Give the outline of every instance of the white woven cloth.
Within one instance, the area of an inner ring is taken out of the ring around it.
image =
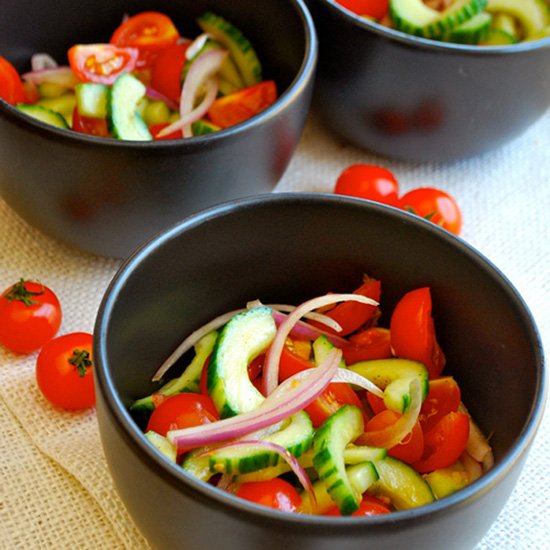
[[[100,446],[94,410],[77,414],[59,411],[48,405],[37,389],[34,376],[35,355],[17,357],[0,347],[0,549],[140,550],[149,548],[126,512],[113,486]],[[546,349],[550,344],[550,118],[549,111],[533,128],[512,143],[496,151],[480,157],[444,165],[405,163],[376,157],[335,140],[314,117],[310,118],[296,155],[276,191],[331,191],[337,176],[344,167],[355,162],[379,163],[389,168],[396,174],[404,191],[423,185],[433,185],[447,190],[459,200],[465,219],[463,238],[483,253],[503,271],[524,297],[538,324]],[[119,265],[117,260],[100,258],[70,249],[43,235],[20,219],[4,202],[0,200],[0,291],[22,277],[40,280],[56,291],[62,303],[64,316],[60,333],[91,331],[102,294]],[[550,549],[550,413],[548,409],[516,489],[496,522],[476,550]]]

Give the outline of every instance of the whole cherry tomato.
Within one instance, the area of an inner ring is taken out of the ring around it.
[[[365,516],[365,517],[389,513],[391,512],[390,508],[380,499],[367,494],[363,494],[361,502],[358,509],[351,516]],[[325,512],[324,515],[333,516],[342,516],[337,506],[334,506]]]
[[[25,94],[23,84],[17,71],[13,65],[8,61],[4,57],[0,56],[0,98],[12,105],[19,103],[24,102],[25,98]]]
[[[63,335],[47,342],[39,353],[36,364],[36,378],[38,386],[45,398],[55,406],[70,410],[79,410],[91,407],[95,404],[95,395],[93,374],[92,335],[80,332]]]
[[[395,206],[399,206],[398,194],[399,190],[398,182],[392,172],[380,166],[365,164],[354,164],[345,169],[339,176],[334,189],[334,193],[343,195],[352,196]]]
[[[21,280],[5,290],[0,299],[0,343],[12,351],[19,353],[30,353],[37,350],[55,336],[61,324],[62,316],[61,305],[56,295],[47,287],[39,283]]]
[[[301,498],[297,490],[288,482],[279,478],[265,481],[249,482],[241,484],[235,495],[239,497],[252,502],[282,511],[289,512],[296,512],[301,504]]]
[[[358,15],[363,16],[367,16],[379,20],[383,18],[389,12],[389,0],[338,0],[338,4]]]
[[[424,187],[411,190],[400,198],[400,204],[401,208],[426,219],[440,226],[456,235],[460,235],[462,227],[462,213],[455,199],[447,193],[439,189],[428,187]]]

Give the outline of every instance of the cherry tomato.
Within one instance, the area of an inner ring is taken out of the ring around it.
[[[241,484],[235,495],[239,497],[252,502],[282,511],[289,512],[296,512],[299,508],[301,504],[301,498],[297,490],[291,484],[284,480],[279,478],[265,481],[249,482]]]
[[[264,110],[274,103],[277,97],[276,85],[274,81],[268,80],[216,99],[211,106],[208,112],[208,116],[213,123],[222,128],[226,128],[235,125],[248,119]]]
[[[424,454],[421,460],[412,465],[419,473],[427,473],[437,469],[445,468],[456,462],[460,457],[466,448],[469,436],[469,415],[457,412],[451,412],[446,415],[429,431],[424,434]]]
[[[358,15],[363,16],[367,16],[379,20],[383,18],[389,12],[389,0],[338,0],[338,4]]]
[[[80,114],[76,106],[73,111],[72,124],[72,129],[75,131],[80,133],[102,137],[109,137],[109,133],[106,119],[101,118],[89,117]]]
[[[182,85],[181,79],[182,75],[182,70],[186,60],[186,51],[190,42],[174,44],[160,53],[155,63],[152,68],[151,83],[151,87],[177,103],[179,103],[181,95]]]
[[[26,281],[22,280],[5,290],[0,299],[0,343],[12,351],[19,353],[30,353],[37,350],[54,337],[60,327],[62,318],[61,306],[57,297],[49,288],[37,282]]]
[[[387,408],[384,402],[383,398],[379,397],[371,392],[366,392],[367,401],[372,411],[375,415],[383,411]]]
[[[419,419],[423,430],[426,432],[433,428],[441,418],[450,412],[456,412],[461,402],[461,393],[460,388],[456,381],[451,377],[443,377],[441,378],[429,381],[429,391],[427,396],[422,405]]]
[[[360,361],[364,361],[374,359],[383,359],[392,357],[390,338],[390,330],[378,327],[371,327],[349,337],[350,344],[342,347],[343,356],[347,366]]]
[[[81,81],[108,84],[113,84],[116,79],[123,73],[128,73],[135,69],[138,56],[138,50],[134,48],[125,48],[119,47],[109,44],[91,44],[89,45],[75,45],[68,50],[68,57],[70,65],[73,71]]]
[[[402,358],[415,360],[424,364],[428,370],[431,379],[440,375],[445,363],[445,357],[437,342],[432,314],[432,301],[429,287],[422,287],[409,292],[403,296],[394,309],[390,321],[390,331],[391,345],[395,356]]]
[[[389,455],[410,464],[419,460],[423,456],[424,446],[424,438],[422,429],[419,422],[416,422],[411,433],[406,436],[399,444],[387,450]],[[381,430],[392,425],[399,419],[401,415],[393,410],[385,409],[369,420],[365,427],[365,432]]]
[[[415,189],[407,193],[401,197],[400,202],[401,208],[426,219],[442,227],[456,235],[460,235],[462,227],[462,215],[459,207],[453,197],[441,190],[429,187]]]
[[[179,139],[183,137],[181,130],[169,133],[168,135],[158,136],[159,132],[171,123],[165,122],[161,123],[154,123],[149,126],[149,130],[154,140],[162,140]]]
[[[16,69],[8,60],[1,56],[0,57],[0,98],[12,105],[24,102],[25,98],[25,93],[22,81]]]
[[[63,335],[47,342],[39,353],[36,364],[36,378],[39,389],[47,400],[55,406],[70,410],[79,410],[91,407],[95,404],[95,395],[93,373],[92,334],[78,332]]]
[[[295,345],[295,342],[290,339],[287,339],[283,348],[279,364],[279,374],[278,372],[279,382],[283,381],[297,373],[314,366],[312,362],[309,359],[299,352]]]
[[[366,517],[389,513],[391,512],[390,508],[381,500],[373,496],[366,494],[362,494],[362,500],[358,509],[351,516],[362,516]],[[324,515],[333,516],[342,516],[337,506],[334,506],[325,512]]]
[[[179,37],[179,32],[170,18],[163,13],[152,11],[145,11],[137,14],[128,18],[116,29],[111,38],[110,43],[119,47],[127,47],[136,48],[140,51],[137,66],[140,69],[153,66],[160,52],[176,43]]]
[[[399,201],[398,197],[399,189],[398,183],[394,175],[388,170],[382,167],[368,164],[354,164],[345,169],[339,176],[334,189],[334,193],[344,195],[357,197],[395,206],[399,206]]]

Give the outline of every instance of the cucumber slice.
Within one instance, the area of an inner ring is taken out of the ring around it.
[[[218,336],[217,331],[212,331],[199,340],[194,346],[195,356],[179,377],[169,381],[154,393],[169,396],[184,392],[198,393],[200,390],[200,379],[203,367],[207,359],[212,352]],[[131,405],[130,410],[135,411],[152,411],[154,407],[152,395],[150,395],[137,400]]]
[[[199,448],[188,453],[183,460],[182,464],[182,468],[201,481],[207,482],[213,475],[209,467],[209,459],[208,455],[204,454],[205,448]]]
[[[256,357],[265,351],[271,343],[276,333],[276,326],[272,316],[270,308],[261,306],[235,315],[225,326],[220,334],[207,369],[207,389],[222,419],[253,410],[261,404],[265,398],[250,381],[247,370],[248,364]]]
[[[509,14],[518,20],[522,26],[524,31],[523,39],[530,39],[531,36],[539,32],[550,24],[550,9],[544,0],[488,0],[487,11],[492,13],[497,12]]]
[[[419,362],[405,359],[395,358],[388,359],[372,360],[359,362],[349,366],[349,369],[367,378],[379,387],[384,389],[384,402],[387,407],[400,413],[405,412],[410,403],[410,383],[413,378],[417,378],[420,382],[422,393],[422,398],[424,401],[429,389],[428,372],[425,366]]]
[[[193,136],[205,135],[214,132],[219,131],[221,128],[207,120],[202,119],[195,122],[191,125]]]
[[[71,115],[73,111],[76,104],[76,99],[74,93],[67,93],[60,96],[44,99],[39,100],[36,104],[56,112],[64,116],[65,119]]]
[[[518,43],[518,40],[516,38],[505,31],[497,29],[490,29],[488,34],[486,38],[482,41],[480,45],[486,46],[490,46],[509,45]]]
[[[209,468],[211,473],[244,474],[270,467],[277,466],[281,460],[280,455],[274,451],[252,446],[248,449],[244,448],[229,448],[216,451],[209,455]],[[262,441],[272,442],[283,447],[293,456],[298,457],[308,450],[312,442],[314,430],[308,414],[301,411],[290,417],[286,426],[273,434],[258,439]]]
[[[197,23],[203,31],[209,34],[217,41],[230,51],[230,55],[237,67],[241,76],[245,86],[250,86],[258,83],[262,81],[262,68],[258,57],[249,40],[244,36],[240,30],[221,17],[211,12],[207,12],[198,18]]]
[[[387,457],[383,460],[375,462],[375,466],[379,476],[379,480],[369,489],[376,495],[382,495],[390,498],[394,507],[398,510],[408,509],[428,504],[434,501],[434,496],[429,485],[418,472],[406,463],[391,457]]]
[[[510,35],[516,39],[518,42],[520,38],[520,33],[517,20],[509,14],[497,12],[493,14],[492,26],[491,24],[492,29],[499,30],[503,31]]]
[[[35,104],[31,105],[23,104],[17,104],[16,108],[20,111],[36,119],[59,128],[66,129],[70,129],[64,117],[59,113],[41,105]]]
[[[464,23],[452,29],[444,35],[444,40],[449,42],[472,45],[476,45],[487,39],[491,27],[492,17],[488,12],[483,12],[476,15]]]
[[[166,438],[156,432],[150,430],[145,433],[145,437],[150,441],[155,448],[171,461],[175,463],[177,455],[177,451],[176,447],[169,442]]]
[[[107,85],[96,83],[83,83],[76,86],[75,87],[76,104],[80,115],[95,118],[105,118],[107,115],[107,104],[109,93],[109,88]]]
[[[358,509],[361,499],[361,495],[351,483],[346,472],[344,457],[344,451],[347,445],[361,435],[364,430],[363,418],[360,409],[354,406],[345,405],[332,415],[318,428],[313,441],[313,465],[331,498],[337,505],[342,515],[349,515]]]
[[[470,477],[463,464],[459,461],[453,465],[446,468],[436,470],[424,476],[424,478],[429,485],[434,495],[438,499],[443,498],[467,486],[470,482]]]
[[[312,345],[314,360],[315,365],[318,366],[324,361],[329,354],[335,347],[325,335],[321,335],[315,339]],[[340,363],[340,367],[346,368],[345,361],[342,359]]]
[[[67,91],[67,87],[57,83],[53,82],[43,82],[37,86],[38,93],[40,97],[46,99],[55,98],[65,94]]]
[[[148,101],[145,106],[143,117],[144,122],[149,126],[153,124],[169,122],[172,112],[168,106],[164,101],[160,100],[153,101]]]
[[[376,461],[383,460],[387,455],[387,449],[383,448],[368,446],[357,446],[349,444],[344,451],[344,461],[346,465],[352,465],[370,461]]]
[[[125,73],[118,77],[110,89],[107,104],[107,119],[110,131],[112,136],[119,139],[136,141],[142,141],[153,140],[145,123],[137,111],[140,100],[145,97],[146,89],[143,83],[129,73]]]

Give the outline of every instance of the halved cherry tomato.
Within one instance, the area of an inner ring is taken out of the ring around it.
[[[338,4],[358,15],[371,17],[378,20],[383,18],[388,13],[389,7],[389,0],[338,0]]]
[[[456,235],[460,235],[462,227],[462,215],[459,207],[454,198],[442,190],[430,187],[424,187],[411,190],[400,198],[400,204],[401,208],[426,219],[442,227]]]
[[[267,108],[277,100],[277,93],[275,81],[268,80],[243,89],[215,100],[208,111],[208,116],[213,123],[222,128],[226,128],[235,125],[248,119],[256,115]]]
[[[392,357],[390,337],[390,333],[389,329],[378,327],[371,327],[349,337],[350,344],[342,347],[343,356],[347,365],[362,361],[374,359],[383,359]]]
[[[380,397],[372,393],[367,391],[366,394],[368,403],[372,411],[375,415],[387,409],[385,404],[383,398]]]
[[[111,38],[110,43],[120,47],[130,47],[139,49],[139,56],[137,67],[141,69],[152,66],[155,62],[160,52],[174,44],[179,39],[179,32],[170,18],[166,15],[162,13],[153,11],[145,11],[137,14],[128,18],[116,29]]]
[[[345,169],[339,176],[334,189],[334,193],[344,195],[357,197],[395,206],[399,206],[399,201],[398,197],[399,189],[398,183],[393,173],[385,168],[379,166],[366,164],[354,164]]]
[[[396,306],[392,314],[390,322],[390,329],[391,345],[395,356],[402,358],[415,360],[424,364],[428,370],[431,379],[440,375],[445,363],[445,357],[437,342],[432,314],[432,303],[430,289],[426,286],[409,292],[403,296]]]
[[[236,493],[236,496],[255,503],[282,511],[289,512],[296,512],[300,507],[302,500],[297,490],[288,482],[279,478],[274,478],[273,480],[242,483]]]
[[[72,333],[63,335],[47,342],[41,350],[37,358],[36,367],[36,378],[39,389],[48,401],[58,407],[70,410],[79,410],[91,407],[95,404],[95,394],[93,372],[92,335],[87,333]]]
[[[109,133],[106,119],[93,117],[88,117],[80,114],[76,106],[73,111],[72,124],[72,129],[75,131],[80,133],[102,137],[109,137]]]
[[[190,43],[188,42],[174,44],[160,53],[152,68],[151,81],[151,87],[177,103],[179,103],[182,89],[182,82],[181,82],[183,66],[186,60],[186,51]]]
[[[179,139],[183,137],[181,130],[170,133],[162,136],[158,136],[159,132],[171,123],[165,122],[161,123],[154,123],[149,126],[149,131],[153,137],[154,140],[160,140]]]
[[[417,422],[408,436],[397,445],[387,450],[389,455],[410,464],[419,460],[423,456],[424,446],[424,436],[419,422]],[[369,420],[365,427],[365,432],[381,430],[392,425],[400,418],[401,414],[389,409],[385,409]]]
[[[360,328],[371,319],[377,310],[377,306],[373,305],[350,301],[346,301],[323,313],[340,324],[342,330],[338,332],[320,322],[310,321],[310,323],[320,328],[326,332],[344,336],[348,335]],[[352,292],[372,299],[377,302],[380,300],[381,288],[381,284],[379,280],[366,278],[362,285]]]
[[[73,71],[81,81],[108,84],[113,84],[116,79],[123,73],[131,72],[135,69],[139,51],[134,48],[127,48],[119,47],[109,44],[90,44],[88,45],[75,45],[68,50],[68,57],[70,65]]]
[[[298,351],[300,349],[295,347],[295,342],[288,338],[282,351],[280,360],[278,378],[279,376],[279,383],[283,381],[297,373],[310,368],[314,367],[313,363]]]
[[[12,64],[8,60],[1,56],[0,57],[0,98],[12,105],[24,102],[25,96],[24,87],[18,72]]]
[[[421,460],[412,465],[419,473],[427,473],[437,469],[448,467],[458,460],[466,448],[469,436],[469,415],[458,412],[451,412],[446,415],[429,431],[424,434],[424,454]]]
[[[361,502],[358,509],[351,516],[372,516],[389,513],[391,512],[390,508],[380,499],[367,494],[363,494]],[[325,512],[324,515],[333,516],[342,516],[337,506],[334,506]]]
[[[19,353],[30,353],[37,350],[54,337],[61,325],[62,315],[60,302],[52,290],[42,284],[21,279],[21,280],[5,290],[0,298],[0,343],[12,351]]]
[[[461,393],[460,388],[454,378],[449,376],[429,381],[429,391],[427,396],[422,405],[419,419],[423,429],[426,432],[433,428],[441,418],[451,412],[457,411],[461,401]]]

